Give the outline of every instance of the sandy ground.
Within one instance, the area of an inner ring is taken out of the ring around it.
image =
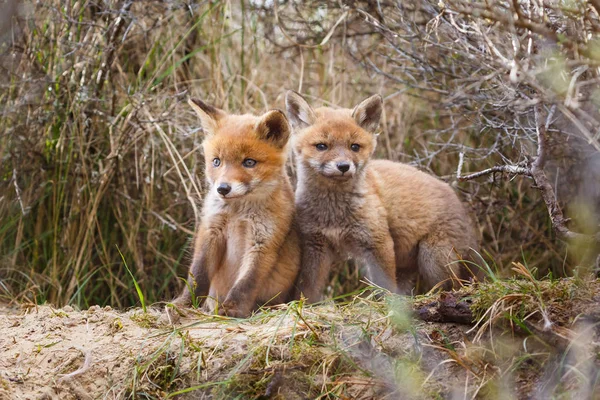
[[[47,306],[41,306],[23,311],[5,308],[0,310],[0,399],[77,399],[122,398],[130,394],[136,368],[152,359],[153,353],[165,346],[175,345],[174,341],[169,340],[172,330],[167,328],[161,329],[151,322],[158,316],[152,312],[148,318],[138,309],[120,313],[108,307],[102,308],[95,306],[80,312],[68,307],[57,309]],[[222,323],[209,323],[185,331],[196,340],[221,341],[226,338],[229,350],[242,349],[247,339],[242,326],[236,329]],[[219,360],[215,358],[213,368],[218,367]]]
[[[105,393],[107,398],[118,398],[124,390],[123,377],[129,375],[135,363],[133,355],[146,353],[159,339],[149,337],[149,330],[142,328],[129,318],[133,312],[119,313],[109,308],[92,307],[84,312],[75,312],[70,306],[58,311],[46,305],[22,311],[3,309],[0,318],[0,397],[8,399],[81,399],[98,398],[101,393]],[[79,369],[79,373],[72,377],[66,375]]]
[[[166,398],[178,390],[201,386],[196,390],[182,396],[192,398],[227,398],[227,391],[216,390],[235,380],[259,381],[267,376],[271,382],[264,390],[268,397],[279,393],[279,398],[310,398],[305,376],[310,372],[313,385],[319,386],[318,371],[311,371],[311,363],[322,363],[324,357],[331,357],[333,369],[337,358],[327,346],[319,348],[313,355],[309,348],[300,349],[301,355],[296,357],[288,344],[293,334],[299,341],[312,333],[310,329],[320,329],[317,324],[310,328],[291,317],[279,317],[264,321],[216,321],[211,317],[181,319],[177,330],[157,322],[160,315],[157,310],[145,314],[138,308],[123,313],[107,307],[94,306],[87,310],[77,311],[68,306],[59,310],[46,306],[18,309],[0,306],[0,399],[79,399]],[[358,397],[368,398],[395,379],[390,358],[380,355],[378,346],[359,339],[361,329],[349,327],[336,335],[342,348],[360,365],[375,373],[375,377],[355,376],[350,371],[337,378]],[[389,328],[380,333],[390,352],[415,347],[415,336],[411,333],[394,336]],[[443,353],[431,354],[426,358],[432,367],[444,359]],[[284,374],[280,373],[281,360],[295,360]],[[272,362],[263,363],[264,351],[259,346],[270,349]],[[427,337],[421,332],[420,336],[424,341]]]
[[[475,333],[467,325],[414,322],[405,329],[386,316],[372,307],[336,308],[326,305],[296,313],[281,311],[261,314],[249,320],[233,320],[200,314],[189,314],[172,327],[160,311],[135,309],[122,311],[95,306],[80,312],[68,306],[61,309],[45,306],[18,308],[0,305],[0,399],[57,399],[260,398],[303,399],[329,392],[331,398],[375,399],[383,398],[463,398],[492,393],[495,398],[551,398],[562,389],[573,395],[559,398],[600,398],[600,322],[600,297],[591,297],[572,315],[549,314],[552,319],[564,318],[564,322],[527,339],[506,326],[497,332],[493,342],[472,343]]]

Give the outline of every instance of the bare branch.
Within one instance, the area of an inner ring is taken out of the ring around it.
[[[457,179],[460,181],[466,181],[478,178],[487,175],[497,173],[506,173],[516,175],[523,175],[530,176],[531,174],[530,170],[527,168],[511,165],[503,165],[499,166],[496,166],[477,172],[462,176],[463,175],[457,175]]]

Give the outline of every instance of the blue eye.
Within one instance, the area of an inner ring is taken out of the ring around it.
[[[214,167],[219,167],[221,164],[221,160],[218,158],[214,158],[212,163]]]
[[[350,147],[352,151],[357,152],[360,150],[360,145],[355,143],[350,146]]]
[[[324,151],[328,149],[328,146],[327,145],[323,143],[320,143],[316,145],[317,150],[322,151]]]
[[[257,161],[253,159],[249,158],[246,158],[242,163],[242,165],[246,168],[253,168],[257,163]]]

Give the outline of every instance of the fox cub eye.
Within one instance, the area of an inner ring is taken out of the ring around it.
[[[324,151],[328,149],[328,146],[327,145],[323,143],[318,143],[320,144],[316,144],[316,146],[317,150],[322,151]]]
[[[257,163],[257,161],[253,159],[249,158],[246,158],[242,163],[243,166],[247,168],[253,168]]]
[[[212,162],[213,166],[215,167],[219,167],[221,163],[221,160],[218,158],[214,158]]]
[[[354,145],[353,143],[350,147],[352,151],[357,152],[360,150],[360,145],[355,143]]]

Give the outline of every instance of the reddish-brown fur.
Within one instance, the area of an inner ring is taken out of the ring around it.
[[[311,108],[299,94],[289,91],[286,98],[288,114],[294,128],[293,146],[297,161],[298,181],[296,196],[297,215],[303,248],[302,265],[298,280],[298,288],[311,301],[319,300],[333,262],[350,257],[363,261],[367,264],[369,277],[374,283],[395,292],[410,293],[416,281],[417,273],[422,277],[426,290],[443,281],[445,287],[451,287],[453,278],[464,277],[457,261],[478,247],[470,219],[454,191],[445,183],[408,165],[382,160],[370,160],[376,145],[375,131],[379,122],[382,106],[381,96],[373,96],[352,109]]]
[[[249,115],[231,115],[197,100],[189,102],[200,117],[207,136],[203,144],[206,164],[206,177],[211,189],[204,200],[202,221],[196,235],[193,259],[189,273],[189,285],[194,288],[194,296],[207,297],[206,308],[213,310],[218,307],[219,313],[237,317],[246,317],[258,306],[288,301],[299,267],[299,245],[296,231],[293,190],[285,170],[286,147],[290,134],[290,128],[284,114],[276,109],[260,117]],[[187,285],[175,303],[188,306],[192,299],[192,294]],[[231,189],[226,193],[217,190],[224,185]],[[245,164],[248,159],[256,161],[255,165]]]

